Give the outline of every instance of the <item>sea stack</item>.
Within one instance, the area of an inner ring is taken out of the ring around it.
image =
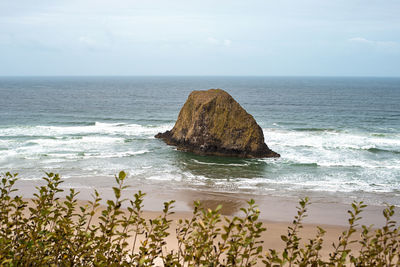
[[[248,158],[279,157],[279,154],[269,149],[264,142],[264,136],[261,128],[256,122],[252,115],[248,114],[226,91],[219,89],[212,89],[205,91],[192,91],[180,112],[176,123],[172,130],[162,133],[158,133],[155,137],[164,140],[167,144],[176,146],[180,150],[189,151],[197,154],[206,155],[229,156]]]

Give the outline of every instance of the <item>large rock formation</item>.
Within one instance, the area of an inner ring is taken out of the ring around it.
[[[177,146],[178,149],[206,155],[234,156],[250,158],[271,157],[279,157],[280,155],[270,150],[264,142],[264,136],[261,128],[256,122],[252,115],[248,114],[228,93],[220,89],[211,89],[207,91],[193,91],[189,96],[186,102],[180,112],[176,123],[172,130],[157,134],[155,137],[163,139],[167,144]]]

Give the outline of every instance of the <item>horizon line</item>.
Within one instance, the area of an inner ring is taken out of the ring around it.
[[[181,74],[165,75],[160,74],[154,75],[1,75],[0,73],[0,78],[9,78],[30,77],[34,78],[36,77],[40,78],[41,77],[45,78],[46,77],[50,78],[52,77],[56,78],[57,77],[83,77],[81,78],[88,77],[86,78],[95,77],[233,77],[269,77],[274,78],[274,77],[301,78],[301,77],[308,78],[400,78],[400,76],[396,76],[364,75],[179,75]]]

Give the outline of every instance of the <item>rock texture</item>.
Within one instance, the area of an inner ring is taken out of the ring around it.
[[[167,144],[176,146],[181,150],[190,151],[198,154],[226,156],[233,156],[250,158],[271,157],[279,157],[280,155],[270,150],[264,142],[264,136],[261,128],[256,122],[252,115],[248,114],[228,93],[220,89],[212,89],[205,91],[193,91],[189,96],[186,102],[180,112],[176,123],[172,130],[157,134],[155,137],[163,139]]]

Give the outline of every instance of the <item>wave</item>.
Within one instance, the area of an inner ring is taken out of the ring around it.
[[[92,135],[94,136],[65,137],[61,137],[53,139],[37,139],[30,142],[35,143],[45,147],[46,146],[57,146],[70,145],[75,146],[73,145],[95,144],[106,144],[119,142],[123,142],[124,139],[120,137],[108,136],[96,136]]]
[[[316,167],[320,166],[316,163],[293,163],[289,165],[292,165],[290,166],[301,167]]]
[[[110,123],[96,122],[91,125],[71,126],[47,126],[43,125],[35,126],[19,126],[0,129],[0,147],[2,151],[0,155],[0,161],[3,164],[19,164],[18,161],[23,160],[42,160],[51,161],[50,158],[55,158],[57,162],[86,159],[91,158],[107,158],[130,157],[147,153],[151,150],[146,146],[147,140],[152,139],[156,133],[169,129],[172,125],[143,125],[123,123]]]
[[[89,122],[83,121],[52,121],[54,122],[49,122],[50,125],[70,126],[92,126],[96,124],[96,122],[94,121],[87,121]]]
[[[0,142],[17,141],[29,139],[41,139],[45,138],[50,139],[56,139],[58,138],[54,136],[38,135],[2,135],[4,136],[0,136]]]
[[[106,152],[88,152],[82,151],[78,152],[78,151],[74,152],[70,151],[49,151],[45,153],[44,152],[36,153],[18,154],[21,159],[30,160],[44,160],[48,163],[61,163],[66,160],[70,160],[93,159],[121,158],[132,157],[145,154],[151,152],[145,148],[144,150],[132,151],[112,152],[114,151]]]
[[[68,135],[83,135],[96,134],[119,135],[144,136],[151,136],[169,129],[174,125],[169,124],[157,125],[158,126],[150,125],[145,125],[122,123],[110,123],[96,122],[93,124],[88,125],[70,126],[19,126],[4,128],[0,129],[0,136],[11,139],[20,137],[24,138],[29,137],[36,137],[40,136],[45,137],[56,137]]]
[[[341,130],[332,128],[293,128],[294,131],[307,132],[341,132]]]
[[[281,156],[280,160],[262,159],[257,160],[267,163],[271,166],[282,168],[292,168],[296,169],[299,167],[307,167],[318,168],[316,167],[328,168],[345,169],[355,171],[355,169],[363,170],[364,169],[369,169],[396,170],[400,171],[400,160],[395,159],[383,162],[379,160],[375,161],[371,160],[370,161],[353,157],[352,155],[348,156],[342,156],[340,159],[336,156],[331,157],[325,156],[321,153],[317,153],[306,156],[302,156],[302,152],[295,152],[291,151],[286,154]]]
[[[378,153],[376,154],[385,153],[389,153],[396,154],[396,155],[400,154],[400,151],[394,150],[381,149],[373,147],[371,148],[367,148],[366,150],[372,153]]]
[[[195,159],[192,159],[192,161],[198,164],[214,166],[235,166],[242,167],[247,166],[250,164],[248,163],[223,163],[207,162],[199,161]]]
[[[394,134],[382,136],[371,136],[370,134],[363,132],[358,133],[342,132],[317,131],[313,132],[285,130],[281,129],[263,129],[265,138],[267,144],[272,146],[275,145],[282,147],[307,147],[311,148],[336,150],[345,149],[353,149],[365,150],[370,148],[374,148],[391,151],[400,151],[400,134]]]
[[[289,165],[293,167],[298,166],[310,165],[331,168],[357,168],[380,169],[400,170],[400,158],[398,157],[400,150],[400,137],[398,133],[387,133],[383,136],[372,135],[368,132],[354,132],[344,131],[340,132],[318,131],[296,131],[285,129],[278,129],[263,129],[266,142],[271,149],[281,154],[281,157],[278,163],[271,161],[270,164],[280,164]]]
[[[150,152],[151,151],[144,149],[146,150],[133,151],[121,152],[117,152],[103,153],[98,155],[84,154],[84,158],[117,158],[130,157],[140,155],[142,155]]]
[[[45,126],[13,127],[0,129],[0,160],[1,170],[12,169],[32,172],[45,169],[59,170],[68,175],[82,171],[83,178],[90,177],[95,173],[100,176],[106,176],[117,170],[123,169],[131,171],[138,180],[178,181],[184,185],[209,187],[221,190],[239,190],[259,192],[296,192],[296,190],[343,192],[356,192],[362,190],[366,192],[391,192],[400,185],[400,137],[398,133],[373,134],[369,132],[343,131],[334,131],[327,128],[304,128],[304,130],[293,130],[281,128],[263,129],[266,142],[271,149],[281,154],[281,159],[218,160],[212,157],[190,157],[181,164],[176,164],[180,159],[171,155],[170,149],[159,149],[162,143],[151,139],[155,134],[172,128],[173,124],[150,124],[144,125],[121,122],[94,122],[93,125]],[[150,166],[145,168],[141,165]]]
[[[371,136],[378,137],[385,137],[388,135],[384,133],[372,133]]]
[[[354,179],[345,179],[329,177],[321,177],[316,180],[307,180],[300,177],[295,176],[291,177],[287,177],[281,180],[261,178],[251,179],[240,179],[236,181],[239,189],[248,189],[257,190],[257,192],[264,191],[259,188],[265,188],[269,191],[276,191],[282,193],[292,191],[297,193],[300,191],[325,192],[338,193],[336,192],[349,193],[363,192],[374,193],[392,193],[398,191],[398,183],[377,183]]]

